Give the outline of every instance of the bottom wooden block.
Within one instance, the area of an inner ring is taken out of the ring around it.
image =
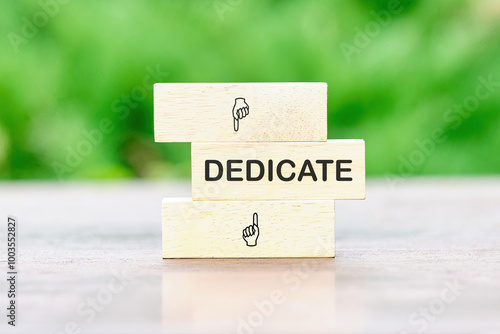
[[[335,257],[334,238],[334,200],[300,201],[193,201],[189,199],[164,199],[162,207],[162,228],[163,258],[229,258],[262,257]]]

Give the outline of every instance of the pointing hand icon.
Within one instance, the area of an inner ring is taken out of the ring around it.
[[[232,112],[233,116],[234,124],[234,130],[236,133],[239,129],[239,120],[244,118],[245,117],[249,114],[249,107],[244,98],[236,98],[235,101]]]
[[[253,219],[253,225],[251,225],[243,229],[243,238],[246,242],[247,246],[252,247],[257,245],[257,240],[259,236],[258,218],[258,214],[254,212]]]

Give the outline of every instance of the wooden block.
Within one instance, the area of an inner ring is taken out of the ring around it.
[[[327,141],[327,83],[322,83],[159,83],[154,85],[154,116],[155,142],[205,142],[306,141]]]
[[[341,199],[365,199],[365,148],[363,140],[330,140],[323,143],[192,143],[192,191],[194,200],[262,200],[301,199],[318,200]]]
[[[163,258],[229,258],[252,257],[334,257],[334,201],[193,201],[189,199],[164,199],[162,212],[163,232]]]

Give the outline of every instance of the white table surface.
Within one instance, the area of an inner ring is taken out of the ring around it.
[[[392,188],[384,179],[367,181],[367,201],[336,201],[336,259],[273,259],[161,260],[161,197],[190,197],[189,184],[160,182],[52,183],[35,182],[0,183],[0,219],[4,220],[0,232],[0,267],[6,272],[6,222],[8,213],[19,219],[18,327],[6,326],[6,311],[2,311],[0,333],[71,333],[71,326],[76,326],[78,333],[411,333],[500,333],[500,177],[459,179],[426,178],[408,180]],[[0,281],[1,309],[6,305],[6,279]],[[109,285],[117,274],[124,283],[111,292]],[[88,310],[93,299],[100,301],[92,318]]]

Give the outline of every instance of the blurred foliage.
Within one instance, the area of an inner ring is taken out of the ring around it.
[[[500,2],[496,0],[423,0],[403,1],[391,0],[315,1],[295,0],[253,1],[245,0],[171,1],[28,0],[24,1],[2,1],[0,8],[1,34],[0,79],[0,179],[74,179],[130,177],[190,177],[190,144],[160,144],[153,141],[152,83],[157,82],[242,82],[319,81],[329,83],[329,138],[362,138],[366,140],[367,174],[372,175],[407,174],[483,174],[500,172],[500,86],[481,87],[483,81],[500,82]],[[469,111],[453,111],[454,105],[469,105]],[[479,88],[483,98],[474,98]],[[432,139],[437,130],[440,140]]]

